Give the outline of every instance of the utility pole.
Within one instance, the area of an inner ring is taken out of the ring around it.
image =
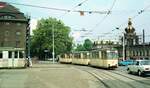
[[[125,34],[123,32],[123,62],[125,59]]]
[[[52,26],[52,36],[53,40],[52,38],[53,42],[53,53],[52,51],[53,59],[53,65],[55,61],[54,62],[55,57],[55,53],[54,46],[54,23]]]
[[[122,43],[123,47],[121,48],[123,48],[122,52],[123,56],[122,60],[124,61],[125,59],[125,34],[126,33],[122,32],[123,36],[123,45]],[[116,27],[117,30],[121,29],[117,27]]]

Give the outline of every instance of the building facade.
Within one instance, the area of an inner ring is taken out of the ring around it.
[[[149,43],[145,43],[143,40],[143,43],[140,42],[140,39],[138,35],[136,34],[135,29],[132,25],[131,19],[129,17],[128,25],[129,26],[125,28],[124,39],[125,50],[124,55],[125,53],[125,59],[150,59],[150,45]],[[122,38],[122,45],[120,45],[117,47],[118,49],[120,59],[123,59],[123,36]],[[144,35],[143,33],[143,38],[146,38],[144,36]],[[144,39],[142,39],[144,40],[146,39]]]
[[[25,47],[28,45],[29,35],[30,35],[29,20],[30,20],[29,17],[25,16],[24,13],[20,12],[17,8],[9,4],[4,2],[0,2],[0,59],[17,58],[25,58],[26,56],[26,54],[28,47]]]

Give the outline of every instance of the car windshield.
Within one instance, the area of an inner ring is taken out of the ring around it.
[[[144,65],[150,65],[150,61],[141,61],[141,63],[139,64]]]

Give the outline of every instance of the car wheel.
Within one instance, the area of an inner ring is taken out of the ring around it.
[[[138,74],[138,76],[142,76],[142,73],[139,69]]]
[[[133,74],[132,73],[129,68],[127,70],[129,74]]]

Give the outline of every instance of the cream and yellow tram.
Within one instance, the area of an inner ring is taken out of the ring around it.
[[[62,63],[72,63],[72,59],[73,57],[72,53],[66,53],[68,54],[64,54],[60,55],[60,57],[59,62]]]
[[[104,49],[102,50],[95,50],[91,51],[91,55],[90,64],[91,66],[95,66],[105,68],[117,68],[118,66],[118,54],[117,50],[113,49]]]
[[[25,54],[25,50],[16,48],[2,48],[4,49],[0,49],[0,68],[18,68],[19,67],[20,68],[28,66],[27,65],[27,60]]]
[[[89,64],[90,60],[90,55],[89,51],[82,51],[78,52],[74,52],[73,55],[74,56],[72,60],[73,65],[74,64],[87,65]]]

